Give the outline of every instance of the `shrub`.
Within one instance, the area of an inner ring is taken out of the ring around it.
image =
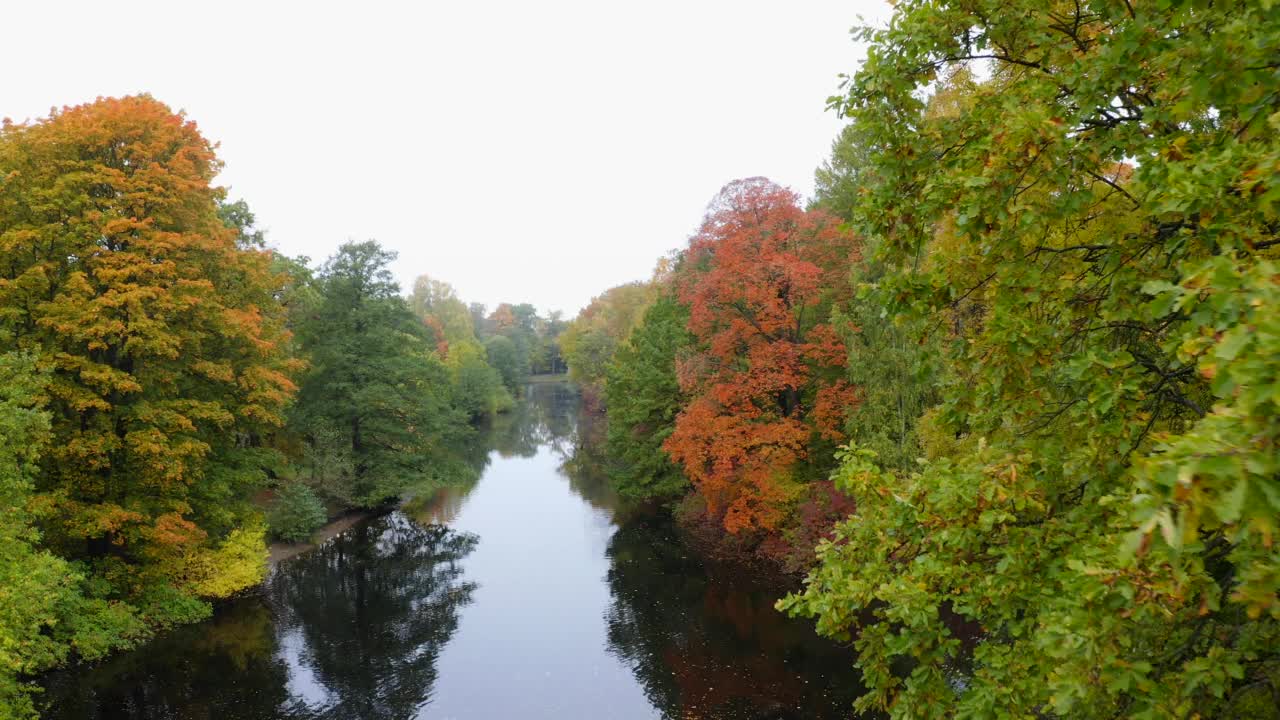
[[[291,542],[299,542],[307,539],[313,531],[325,524],[327,515],[324,505],[309,486],[299,483],[292,483],[281,488],[270,509],[267,520],[269,528],[273,536],[279,539]]]

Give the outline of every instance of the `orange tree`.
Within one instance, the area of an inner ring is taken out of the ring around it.
[[[663,447],[681,465],[708,507],[729,532],[776,530],[805,491],[804,481],[824,477],[833,443],[840,440],[845,410],[855,399],[854,390],[844,379],[845,346],[829,322],[831,308],[849,292],[848,273],[859,252],[857,242],[832,216],[821,210],[804,211],[794,193],[760,177],[730,182],[713,201],[699,231],[692,239],[675,278],[678,297],[689,306],[689,327],[696,345],[680,360],[677,372],[681,388],[690,398]]]
[[[294,390],[281,313],[274,297],[269,253],[238,241],[242,233],[219,216],[223,191],[211,184],[222,164],[194,123],[148,96],[134,96],[66,108],[31,124],[6,123],[0,133],[0,340],[35,354],[51,375],[44,390],[53,439],[42,458],[31,503],[49,546],[65,556],[85,560],[103,594],[139,602],[144,615],[158,622],[204,612],[191,595],[226,594],[255,581],[261,566],[252,538],[239,531],[248,492],[262,476],[260,436],[281,422],[281,412]],[[242,550],[218,556],[215,546],[235,542]],[[217,567],[222,560],[250,567]]]

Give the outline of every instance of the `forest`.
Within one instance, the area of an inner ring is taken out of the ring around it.
[[[1280,701],[1280,552],[1274,542],[1280,513],[1280,273],[1276,253],[1280,213],[1280,15],[1270,3],[993,2],[898,2],[889,26],[855,31],[868,46],[867,60],[828,102],[846,121],[808,201],[761,177],[730,182],[709,204],[700,229],[645,282],[608,289],[569,326],[561,346],[572,373],[605,408],[616,489],[634,503],[664,505],[697,536],[725,551],[807,576],[778,606],[854,647],[867,690],[855,707],[896,717],[1275,717]]]
[[[852,649],[864,689],[850,712],[896,717],[1280,717],[1280,202],[1280,14],[1272,2],[901,0],[887,25],[854,30],[867,58],[827,102],[844,124],[808,198],[761,176],[729,181],[710,201],[697,231],[641,280],[604,290],[572,321],[529,304],[469,305],[444,280],[426,275],[401,289],[389,268],[396,254],[373,241],[349,241],[322,263],[273,251],[247,203],[215,184],[222,161],[191,119],[147,95],[106,98],[0,128],[0,515],[0,717],[34,716],[30,677],[72,661],[92,661],[210,616],[214,604],[263,582],[268,541],[300,541],[342,512],[381,508],[475,479],[464,447],[477,428],[514,409],[530,375],[568,373],[605,436],[608,490],[632,510],[668,514],[697,551],[792,581],[777,608]]]
[[[422,274],[404,295],[387,268],[395,255],[374,241],[348,242],[321,264],[269,250],[248,205],[211,184],[221,163],[194,123],[149,96],[133,96],[68,107],[34,123],[5,123],[0,136],[0,513],[0,718],[30,715],[34,707],[21,679],[73,659],[87,662],[146,641],[160,630],[209,617],[212,602],[260,584],[266,572],[266,540],[297,541],[345,510],[371,508],[466,479],[474,471],[457,450],[478,422],[509,409],[529,374],[563,369],[556,337],[566,324],[555,314],[542,318],[530,304],[467,305],[448,283]]]

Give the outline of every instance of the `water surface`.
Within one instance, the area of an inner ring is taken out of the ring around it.
[[[602,465],[599,420],[580,413],[577,398],[566,384],[533,384],[514,414],[497,422],[467,454],[479,481],[412,501],[402,510],[365,522],[308,554],[283,562],[260,593],[224,604],[208,622],[177,629],[140,649],[89,668],[74,668],[46,677],[46,718],[208,718],[212,720],[331,718],[679,718],[845,718],[859,689],[850,651],[816,637],[807,623],[786,619],[771,608],[779,593],[740,569],[710,566],[688,553],[667,521],[653,517],[619,519]]]

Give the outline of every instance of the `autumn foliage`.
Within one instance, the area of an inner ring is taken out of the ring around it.
[[[283,324],[272,308],[273,277],[266,252],[242,248],[217,213],[222,191],[210,184],[220,167],[213,148],[190,121],[146,96],[104,100],[58,112],[45,121],[25,126],[7,124],[0,162],[6,173],[0,189],[0,249],[5,261],[0,271],[0,331],[14,346],[37,353],[53,372],[47,388],[54,433],[34,499],[50,539],[66,552],[133,569],[143,560],[174,561],[233,524],[224,503],[235,496],[234,479],[222,474],[218,482],[205,482],[213,463],[229,460],[246,438],[282,422],[281,410],[295,389],[290,375],[297,365],[282,354]]]
[[[712,514],[731,532],[776,529],[804,493],[806,480],[821,479],[828,449],[841,440],[845,409],[856,401],[855,389],[844,379],[845,346],[830,323],[830,307],[848,290],[847,273],[859,254],[856,239],[825,211],[801,209],[796,194],[759,177],[729,183],[714,200],[700,230],[692,239],[675,280],[679,299],[690,307],[689,331],[698,339],[695,350],[678,361],[679,387],[691,397],[663,448],[683,467]]]
[[[75,572],[58,592],[63,599],[37,632],[83,657],[90,658],[142,638],[149,629],[202,617],[210,611],[204,599],[227,596],[262,580],[266,548],[248,496],[265,479],[263,439],[280,428],[302,362],[292,357],[271,254],[225,219],[225,191],[211,184],[222,165],[193,122],[148,96],[102,100],[58,111],[27,125],[6,121],[0,132],[0,348],[33,360],[38,387],[32,406],[48,418],[48,432],[27,450],[36,460],[13,502],[44,550],[74,563]],[[28,671],[48,666],[52,657],[23,666]]]

